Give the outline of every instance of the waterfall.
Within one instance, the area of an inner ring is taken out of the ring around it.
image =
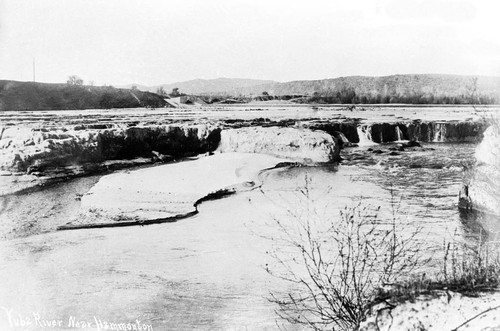
[[[351,143],[350,142],[347,138],[342,132],[338,132],[338,135],[342,142],[342,143],[347,144]]]
[[[445,141],[446,125],[443,123],[435,123],[434,128],[434,137],[433,141],[436,142],[443,142]]]
[[[398,127],[400,126],[397,126],[395,127],[396,141],[400,142],[400,141],[404,140],[404,136],[400,128]]]
[[[363,127],[357,126],[357,131],[359,139],[359,146],[370,146],[377,145],[377,143],[373,142],[371,132],[371,127],[367,126]]]

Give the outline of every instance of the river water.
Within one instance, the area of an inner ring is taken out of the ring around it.
[[[0,114],[0,125],[7,127],[19,125],[46,128],[76,125],[96,125],[103,126],[134,122],[149,123],[190,121],[213,120],[249,120],[263,118],[274,120],[292,119],[296,120],[309,119],[360,119],[363,123],[410,121],[414,120],[439,121],[456,121],[477,120],[499,111],[500,107],[495,105],[478,107],[454,105],[433,105],[429,106],[421,105],[361,105],[351,111],[342,105],[323,105],[319,106],[286,104],[271,105],[255,103],[252,107],[248,104],[223,106],[218,105],[208,106],[201,108],[190,107],[186,109],[161,108],[157,109],[136,108],[130,109],[87,109],[84,113],[80,110],[38,111],[5,111]]]
[[[283,322],[276,319],[275,306],[267,300],[270,293],[286,293],[289,285],[269,275],[265,270],[275,262],[269,253],[276,246],[272,239],[282,234],[276,226],[275,218],[293,222],[288,215],[290,210],[300,210],[304,198],[297,194],[297,187],[308,187],[310,199],[324,207],[326,217],[338,217],[338,209],[359,204],[375,208],[381,206],[379,219],[389,219],[396,208],[397,219],[410,229],[417,226],[427,254],[438,254],[445,240],[472,240],[480,235],[482,229],[475,220],[461,215],[457,208],[458,193],[461,187],[465,168],[472,162],[475,145],[470,143],[429,143],[420,148],[404,151],[394,151],[396,144],[346,148],[342,153],[342,164],[274,170],[262,173],[263,185],[258,189],[203,203],[196,216],[173,223],[136,227],[94,229],[54,232],[55,225],[61,224],[78,206],[78,197],[94,184],[98,177],[80,178],[39,191],[1,198],[2,238],[0,246],[0,330],[41,330],[39,326],[15,327],[16,323],[54,320],[61,325],[49,329],[71,330],[76,328],[75,320],[86,321],[89,329],[99,329],[96,320],[112,323],[141,323],[152,326],[154,330],[273,330]]]

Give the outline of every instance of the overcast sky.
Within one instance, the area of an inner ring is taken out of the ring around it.
[[[281,81],[330,78],[353,75],[375,76],[410,73],[439,73],[485,75],[500,75],[500,0],[459,1],[455,0],[403,0],[329,1],[309,0],[305,1],[183,0],[154,1],[138,0],[0,0],[0,79],[32,80],[32,61],[36,60],[36,80],[44,82],[65,82],[68,76],[74,74],[97,84],[119,85],[132,83],[152,85],[202,78],[208,79],[220,77],[269,79]]]

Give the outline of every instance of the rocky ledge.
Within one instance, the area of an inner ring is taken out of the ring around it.
[[[104,170],[112,170],[139,164],[171,161],[180,158],[214,152],[220,146],[220,151],[264,153],[294,159],[309,159],[313,162],[326,162],[338,159],[339,148],[335,138],[324,132],[297,128],[263,127],[228,129],[235,124],[222,122],[211,122],[195,123],[191,122],[162,124],[150,123],[121,123],[117,124],[69,125],[60,127],[16,126],[0,127],[0,194],[8,194],[31,186],[40,185],[55,179],[63,179]],[[224,137],[221,141],[221,130]]]
[[[0,195],[10,193],[49,182],[106,170],[111,170],[149,163],[171,161],[184,157],[213,152],[220,146],[220,150],[227,151],[266,153],[281,157],[307,159],[314,162],[325,162],[337,159],[339,148],[366,143],[381,143],[405,140],[446,142],[480,140],[485,126],[479,121],[442,121],[424,122],[415,120],[402,122],[392,120],[386,123],[367,123],[360,119],[350,119],[342,118],[333,113],[325,117],[309,117],[305,115],[292,119],[255,117],[266,113],[256,112],[248,118],[234,118],[222,112],[171,112],[155,113],[151,111],[124,110],[119,111],[58,112],[45,112],[31,113],[13,112],[0,115]]]
[[[260,171],[280,165],[292,163],[289,161],[312,162],[329,162],[338,158],[339,149],[335,139],[324,132],[301,129],[271,127],[266,128],[258,127],[223,130],[217,151],[212,155],[204,156],[194,160],[168,164],[156,167],[117,173],[105,176],[86,194],[82,197],[80,211],[74,221],[58,229],[119,226],[168,222],[192,215],[197,212],[197,204],[204,200],[229,194],[242,189],[255,187]]]
[[[211,124],[184,124],[139,125],[130,127],[126,124],[120,124],[108,127],[95,126],[91,127],[74,126],[69,128],[6,127],[0,128],[0,180],[1,184],[0,194],[7,194],[26,187],[42,184],[53,179],[73,177],[103,170],[114,169],[159,161],[164,162],[176,158],[201,154],[215,150],[220,140],[220,129]]]
[[[339,156],[339,146],[336,139],[325,132],[321,131],[313,131],[305,129],[272,127],[249,127],[245,128],[223,130],[221,133],[221,140],[217,151],[224,152],[257,153],[268,154],[289,159],[314,163],[336,161]]]
[[[4,171],[34,173],[41,172],[49,168],[100,162],[115,159],[130,159],[136,157],[161,157],[161,155],[182,156],[188,153],[197,154],[216,149],[219,139],[219,129],[209,125],[173,125],[133,126],[120,125],[110,128],[97,128],[83,129],[76,127],[69,129],[58,129],[54,130],[17,127],[0,128],[0,169]]]

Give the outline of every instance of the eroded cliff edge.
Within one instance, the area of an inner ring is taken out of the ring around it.
[[[460,195],[460,201],[459,205],[464,209],[482,211],[496,215],[500,215],[500,118],[496,117],[489,120],[489,126],[484,133],[484,138],[476,149],[475,156],[476,162],[472,169],[470,169],[470,177],[468,178]]]

